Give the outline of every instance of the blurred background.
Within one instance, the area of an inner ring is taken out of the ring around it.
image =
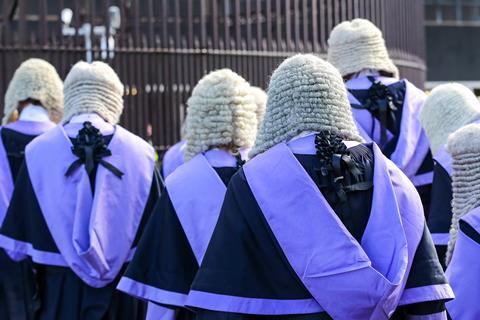
[[[135,133],[152,141],[160,153],[180,139],[180,129],[185,113],[185,104],[195,83],[208,71],[223,67],[230,67],[246,78],[251,84],[265,88],[271,71],[286,57],[298,52],[314,52],[322,55],[326,54],[328,33],[338,22],[358,17],[370,19],[383,30],[390,53],[403,75],[419,86],[429,88],[441,82],[458,81],[479,92],[480,43],[476,39],[480,25],[480,0],[209,0],[0,0],[0,110],[5,91],[14,71],[23,60],[30,57],[39,57],[49,60],[63,77],[77,60],[103,60],[112,65],[119,74],[125,85],[125,109],[122,124]]]

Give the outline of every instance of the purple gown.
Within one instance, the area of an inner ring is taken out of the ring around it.
[[[13,192],[14,182],[24,161],[24,152],[26,145],[39,135],[54,127],[55,123],[49,122],[17,121],[0,128],[0,226],[4,218]],[[3,250],[0,250],[0,319],[32,319],[34,313],[38,308],[38,300],[36,299],[35,280],[30,261],[27,259],[20,262],[15,262],[11,260]]]
[[[297,145],[280,144],[246,164],[232,179],[229,184],[218,222],[206,253],[185,303],[196,310],[198,319],[342,319],[400,319],[407,315],[422,318],[426,311],[430,319],[445,319],[444,302],[454,298],[435,253],[429,232],[425,225],[421,203],[411,183],[395,166],[384,157],[375,145],[350,147],[356,152],[373,154],[373,168],[365,165],[367,171],[373,169],[373,190],[347,192],[347,204],[330,204],[328,191],[317,177],[315,149],[309,154],[296,154],[297,150],[306,151]],[[358,183],[348,190],[362,190],[363,183]],[[296,142],[313,144],[310,136]]]
[[[28,256],[34,263],[38,278],[41,304],[37,319],[144,319],[146,305],[114,290],[116,285],[128,262],[132,258],[142,230],[158,197],[159,185],[154,173],[154,150],[145,142],[119,126],[115,126],[113,134],[103,134],[112,128],[105,123],[83,124],[72,124],[56,127],[37,139],[27,147],[25,164],[20,170],[18,179],[6,217],[0,231],[0,246],[7,249],[11,258],[18,259]]]

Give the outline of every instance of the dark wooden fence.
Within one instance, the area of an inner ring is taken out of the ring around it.
[[[71,0],[0,0],[0,97],[4,97],[4,92],[15,69],[24,59],[35,56],[45,58],[57,67],[62,78],[76,61],[85,59],[85,45],[82,37],[63,37],[60,16],[62,8],[71,8],[74,13],[71,25],[77,28],[87,22],[95,26],[108,24],[108,8],[114,4],[120,8],[122,23],[116,35],[115,57],[106,59],[117,71],[125,85],[125,112],[122,120],[123,126],[144,137],[147,124],[153,125],[153,140],[161,152],[180,138],[180,127],[185,111],[185,103],[195,83],[208,71],[223,67],[229,67],[242,75],[254,85],[266,87],[270,73],[284,58],[297,52],[310,52],[326,54],[328,33],[338,22],[356,17],[369,18],[384,31],[388,47],[403,76],[407,77],[419,85],[423,85],[425,73],[424,54],[423,8],[422,1],[414,0],[125,0],[121,1]],[[101,54],[98,38],[93,37],[93,57],[100,60]]]

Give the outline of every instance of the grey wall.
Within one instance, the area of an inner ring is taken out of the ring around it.
[[[426,51],[427,73],[427,81],[443,81],[447,80],[458,81],[480,81],[480,27],[460,26],[426,26]]]

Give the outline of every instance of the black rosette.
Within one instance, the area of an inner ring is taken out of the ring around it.
[[[112,154],[105,142],[105,138],[97,128],[93,126],[91,122],[85,122],[82,129],[79,132],[73,143],[72,152],[78,159],[73,162],[66,171],[65,175],[69,176],[83,164],[85,165],[85,169],[89,175],[93,172],[96,164],[100,164],[119,178],[123,177],[123,172],[108,162],[102,159],[104,158],[113,155]]]
[[[329,131],[322,131],[315,136],[316,155],[320,161],[320,167],[315,170],[317,174],[318,182],[320,188],[333,188],[339,200],[343,202],[347,200],[346,195],[352,185],[357,181],[361,180],[363,173],[362,166],[352,158],[350,153],[342,139],[337,133]]]

